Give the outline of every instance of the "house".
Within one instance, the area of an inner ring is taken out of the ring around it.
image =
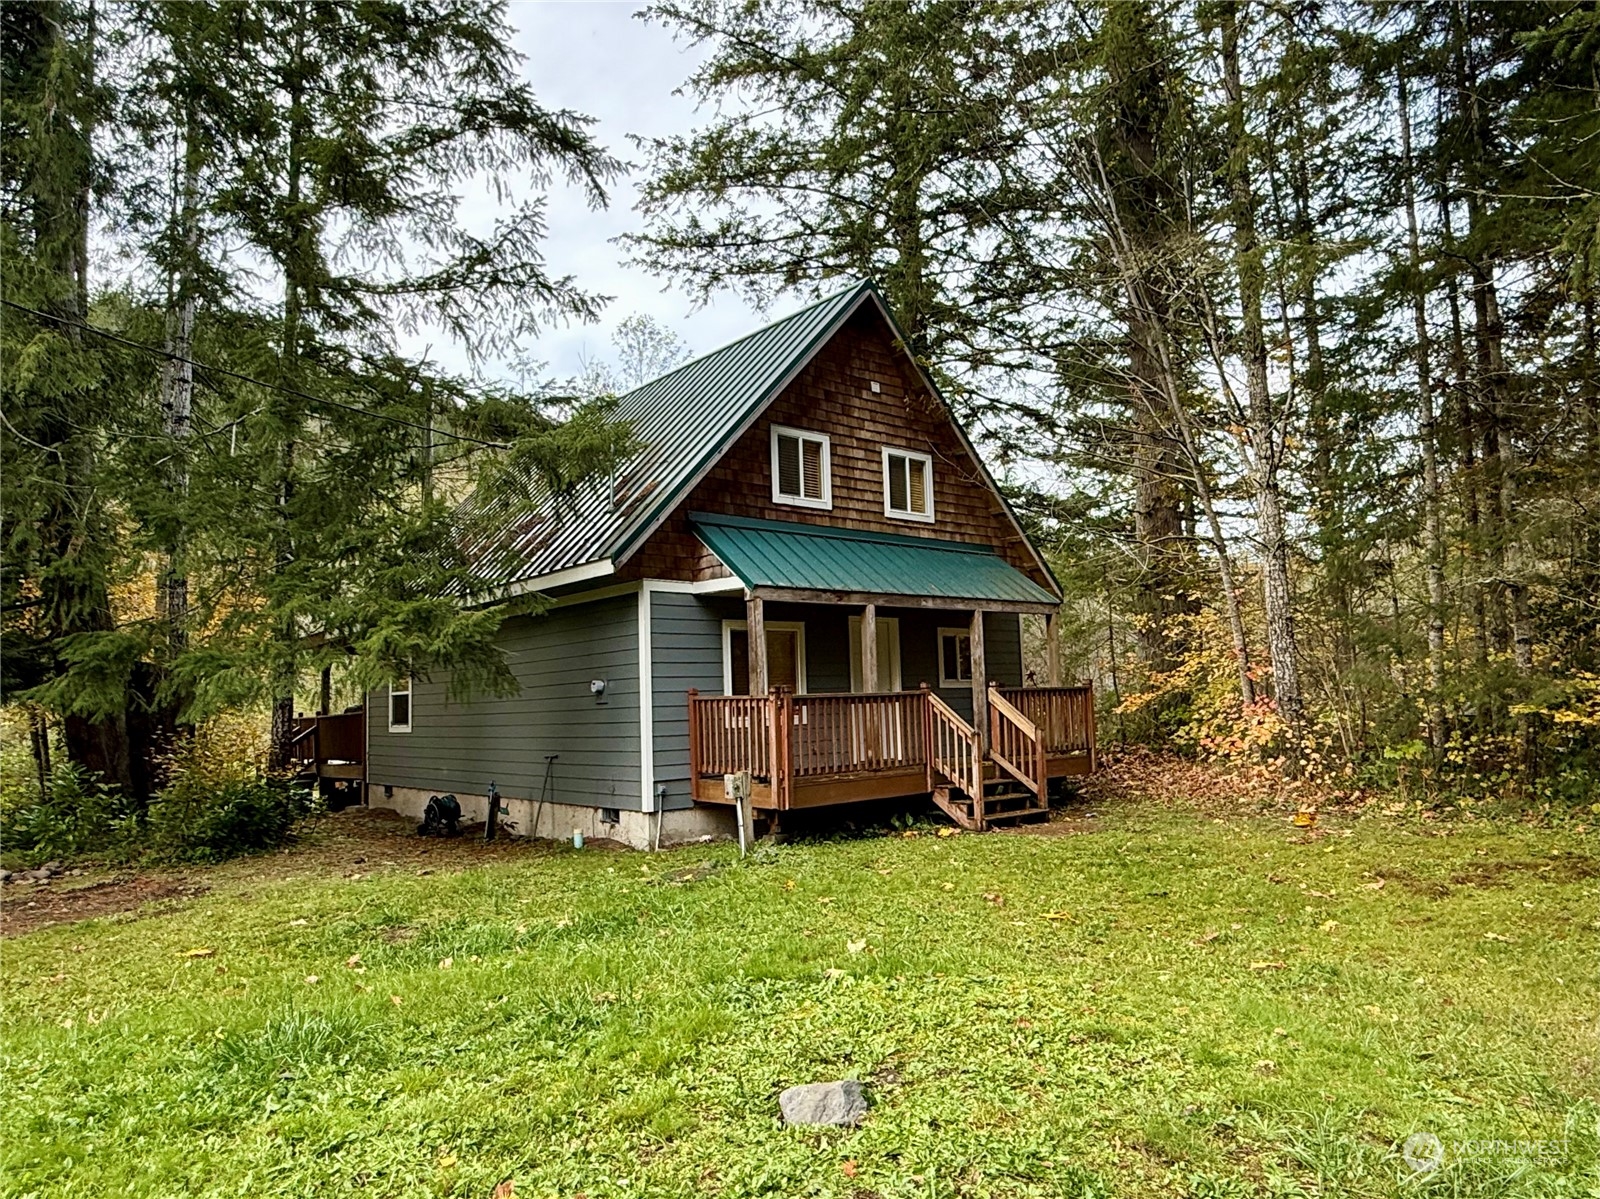
[[[877,288],[864,281],[641,386],[618,405],[643,448],[615,478],[582,494],[573,509],[515,528],[504,594],[539,592],[553,601],[543,614],[509,619],[499,636],[522,690],[514,698],[451,702],[445,678],[405,681],[367,698],[365,760],[368,802],[417,816],[432,794],[455,793],[468,819],[482,819],[492,783],[512,830],[542,836],[606,836],[641,846],[734,829],[723,775],[749,771],[757,814],[929,793],[960,824],[973,828],[1044,811],[1049,779],[1094,768],[1093,702],[1088,687],[1060,686],[1055,654],[1037,670],[1051,685],[1024,687],[1022,616],[1037,613],[1053,624],[1061,590],[931,382],[908,354]]]

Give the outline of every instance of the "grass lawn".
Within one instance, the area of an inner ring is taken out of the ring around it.
[[[725,844],[643,855],[588,848],[442,846],[430,860],[387,832],[354,840],[339,829],[372,818],[347,812],[294,854],[233,864],[204,876],[209,893],[13,937],[4,942],[3,1185],[6,1195],[488,1195],[509,1178],[517,1196],[1415,1196],[1599,1196],[1600,860],[1593,835],[1486,824],[1437,826],[1370,819],[1298,840],[1280,818],[1215,821],[1195,812],[1117,803],[1070,835],[902,835],[767,847],[742,864]],[[778,1091],[794,1083],[844,1077],[867,1081],[873,1110],[856,1130],[783,1129],[776,1119]],[[1419,1131],[1441,1139],[1443,1166],[1417,1174],[1398,1146]]]

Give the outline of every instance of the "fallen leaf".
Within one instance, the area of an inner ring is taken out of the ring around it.
[[[439,969],[450,969],[453,965],[453,957],[445,957],[439,961],[438,966]]]
[[[997,892],[983,893],[983,899],[994,906],[999,907],[1003,907],[1005,902],[1003,895]]]
[[[1340,927],[1339,922],[1329,919],[1320,926],[1321,931],[1325,933],[1331,934]]]
[[[854,955],[862,952],[867,948],[868,942],[864,940],[847,940],[847,949],[850,954]]]
[[[309,920],[302,918],[289,921],[289,927],[297,927],[306,926],[309,924]]]
[[[513,1180],[509,1179],[504,1179],[496,1185],[491,1195],[491,1199],[513,1199],[515,1193]]]
[[[817,901],[820,904],[830,904],[834,901],[834,897],[830,896],[823,897],[819,897]]]
[[[1214,941],[1220,937],[1220,931],[1214,930],[1204,934],[1193,943],[1198,944],[1207,944]]]
[[[946,882],[942,884],[942,889],[947,892],[953,891],[955,888],[955,884],[951,882]]]
[[[856,1162],[852,1159],[844,1162],[841,1168],[844,1175],[848,1178],[855,1178],[858,1173],[858,1167]]]
[[[190,959],[202,959],[214,957],[216,953],[215,948],[207,947],[190,949],[183,956]]]
[[[846,971],[836,968],[830,968],[824,972],[824,978],[830,981],[836,980],[846,976]]]
[[[941,838],[946,838],[957,835],[960,830],[954,827],[943,827],[938,830],[936,835]]]
[[[1491,931],[1484,934],[1484,939],[1504,943],[1514,943],[1515,938]]]
[[[402,1005],[402,999],[398,994],[393,994],[389,997],[392,1004],[398,1007]]]
[[[1385,886],[1385,880],[1381,877],[1372,882],[1361,884],[1365,889],[1380,890]]]
[[[1041,918],[1051,921],[1070,921],[1074,919],[1073,914],[1069,911],[1063,911],[1046,912]]]
[[[359,952],[350,956],[344,963],[347,968],[354,970],[364,969]]]
[[[305,983],[308,985],[317,985],[320,981],[320,976],[312,974],[305,977]]]
[[[1263,970],[1277,970],[1286,968],[1286,963],[1282,961],[1255,961],[1250,963],[1250,969],[1258,971]]]

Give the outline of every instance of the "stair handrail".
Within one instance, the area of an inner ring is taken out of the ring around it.
[[[975,728],[930,689],[923,692],[930,716],[931,738],[926,750],[931,767],[978,802],[982,797],[983,763],[980,739]],[[960,751],[947,754],[944,747],[947,738],[952,742],[951,749]]]
[[[1048,772],[1046,748],[1038,726],[1018,708],[1001,694],[997,683],[991,682],[989,686],[990,738],[990,755],[997,765],[1043,800],[1048,792]]]

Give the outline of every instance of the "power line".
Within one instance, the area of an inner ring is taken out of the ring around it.
[[[0,304],[57,324],[87,332],[121,345],[160,357],[168,361],[182,363],[210,372],[315,403],[327,405],[365,417],[415,429],[434,435],[495,449],[505,450],[510,448],[507,444],[455,433],[398,417],[372,411],[290,387],[269,382],[228,369],[208,364],[173,353],[163,348],[132,340],[88,324],[46,312],[6,299],[0,299]]]

